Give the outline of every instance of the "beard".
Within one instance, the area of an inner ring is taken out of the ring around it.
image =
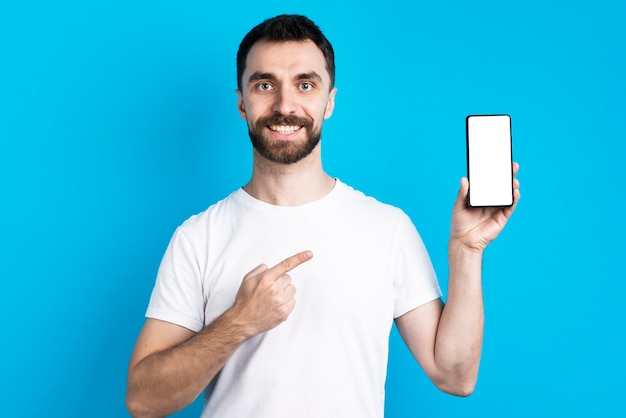
[[[253,124],[249,128],[249,135],[253,146],[261,156],[270,161],[281,164],[292,164],[297,162],[308,156],[318,144],[321,138],[321,128],[313,130],[313,120],[291,116],[284,116],[279,114],[260,118]],[[268,138],[263,135],[263,129],[271,125],[286,125],[299,126],[307,131],[307,136],[305,141],[300,141],[278,140],[272,138]]]

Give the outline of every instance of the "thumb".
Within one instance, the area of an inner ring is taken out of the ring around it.
[[[467,177],[462,177],[460,182],[460,186],[454,206],[454,212],[465,209],[467,206],[467,198],[469,187],[469,183]]]

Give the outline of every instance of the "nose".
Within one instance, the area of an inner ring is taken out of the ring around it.
[[[285,115],[289,114],[293,114],[297,112],[298,108],[297,100],[296,96],[296,92],[291,90],[287,88],[280,88],[276,93],[274,103],[272,107],[272,110],[277,113]]]

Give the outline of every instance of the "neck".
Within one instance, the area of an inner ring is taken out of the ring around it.
[[[282,206],[297,206],[312,202],[320,199],[331,191],[335,184],[335,179],[326,174],[322,167],[319,144],[310,154],[295,164],[280,164],[269,161],[260,155],[254,149],[254,161],[252,178],[244,187],[245,191],[257,199],[272,204]]]

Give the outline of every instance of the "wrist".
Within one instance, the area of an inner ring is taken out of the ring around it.
[[[246,317],[237,310],[235,305],[227,310],[216,320],[223,324],[224,328],[231,337],[241,343],[251,338],[256,334],[252,328],[250,322],[243,317]]]
[[[475,258],[475,257],[482,258],[484,251],[485,247],[478,245],[469,245],[460,239],[450,237],[448,244],[448,251],[449,255],[456,255],[468,257]]]
[[[460,241],[450,240],[448,248],[449,281],[448,284],[449,298],[452,297],[452,293],[460,284],[463,288],[468,285],[475,289],[480,289],[480,284],[482,277],[483,249],[477,248],[473,248]]]

